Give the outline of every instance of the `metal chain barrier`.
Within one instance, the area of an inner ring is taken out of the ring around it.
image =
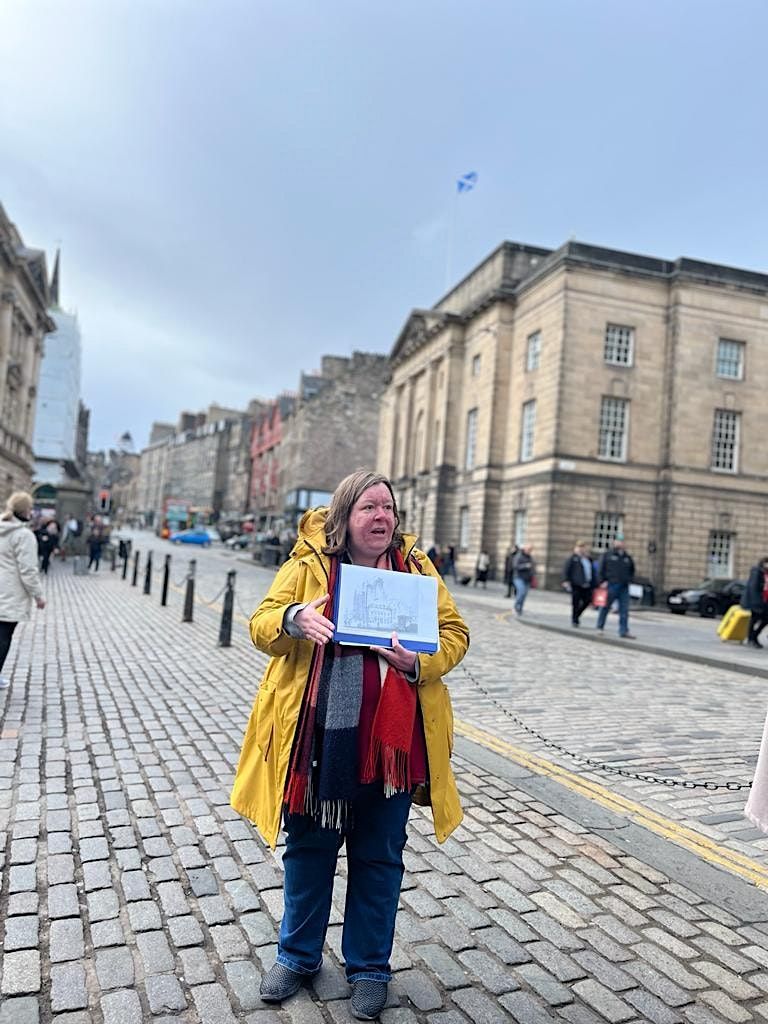
[[[224,593],[227,588],[227,584],[226,581],[217,594],[210,600],[203,598],[198,589],[196,598],[200,603],[209,606],[214,605]]]
[[[697,781],[660,776],[649,773],[637,773],[578,754],[550,739],[528,725],[510,711],[482,685],[476,677],[462,663],[461,667],[468,679],[481,693],[488,700],[508,719],[525,732],[539,741],[546,747],[591,768],[638,781],[686,789],[700,788],[711,791],[719,790],[738,791],[751,789],[752,783],[740,783],[732,782],[722,783]]]
[[[239,614],[245,618],[250,621],[250,619],[253,613],[253,608],[249,611],[245,610],[240,602],[237,592],[235,598],[235,604]],[[254,609],[256,606],[254,604]]]

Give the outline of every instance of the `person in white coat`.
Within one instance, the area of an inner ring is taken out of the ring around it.
[[[41,609],[46,607],[38,567],[37,541],[28,525],[32,510],[33,498],[26,492],[14,492],[8,500],[4,514],[0,518],[0,669],[1,673],[9,651],[14,631],[18,623],[29,618],[32,600]],[[9,680],[0,674],[0,691],[9,687]]]

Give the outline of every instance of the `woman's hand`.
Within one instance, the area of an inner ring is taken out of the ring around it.
[[[386,648],[373,646],[369,649],[379,655],[401,672],[409,674],[413,674],[418,658],[416,652],[410,651],[405,648],[399,643],[397,634],[393,632],[391,637],[392,641],[392,648]]]
[[[326,604],[329,595],[326,593],[308,604],[294,616],[293,623],[300,628],[305,638],[321,645],[325,645],[332,638],[335,628],[332,622],[321,614],[318,609]]]

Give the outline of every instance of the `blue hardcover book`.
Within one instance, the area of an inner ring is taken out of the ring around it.
[[[438,650],[439,642],[437,603],[438,583],[436,577],[364,567],[341,562],[337,578],[335,598],[335,630],[333,638],[337,643],[369,646],[391,647],[391,635],[395,631],[402,646],[412,651],[434,653]]]

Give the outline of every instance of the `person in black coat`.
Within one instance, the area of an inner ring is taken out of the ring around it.
[[[630,603],[629,586],[635,574],[634,561],[625,548],[623,535],[618,534],[614,540],[612,548],[605,552],[600,560],[598,583],[607,583],[607,603],[598,611],[597,630],[602,632],[610,608],[615,601],[619,605],[619,634],[621,638],[634,639],[634,635],[629,632],[629,609]]]
[[[505,558],[504,569],[504,581],[507,586],[506,598],[511,598],[514,585],[513,579],[514,575],[514,559],[520,550],[516,544],[509,549]]]
[[[751,612],[748,640],[749,645],[758,648],[763,646],[759,641],[758,637],[763,628],[768,624],[768,579],[768,558],[764,558],[757,564],[751,568],[746,587],[740,602],[741,607]]]
[[[583,612],[590,604],[595,583],[593,565],[588,553],[586,541],[577,541],[573,553],[566,561],[563,568],[562,581],[562,586],[570,591],[572,606],[572,626],[578,627],[580,618]]]

